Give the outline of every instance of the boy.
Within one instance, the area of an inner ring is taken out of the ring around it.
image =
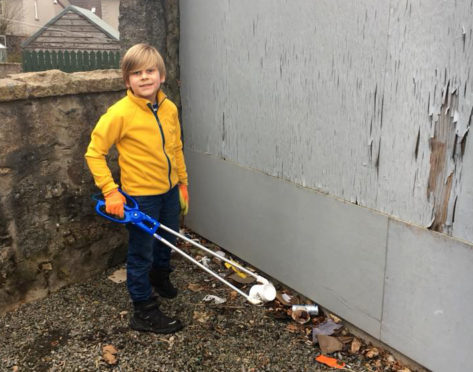
[[[125,198],[118,190],[118,185],[114,181],[105,159],[111,146],[115,145],[118,151],[121,183],[122,189],[136,200],[141,211],[178,232],[180,211],[187,213],[188,200],[187,185],[187,172],[182,148],[181,133],[177,108],[159,88],[165,80],[165,67],[163,59],[155,48],[146,44],[137,44],[129,49],[123,57],[121,67],[124,81],[127,88],[127,95],[110,107],[97,123],[85,156],[95,182],[104,195],[107,213],[123,217]],[[176,298],[177,290],[170,282],[169,275],[172,270],[170,264],[170,248],[161,243],[150,235],[130,224],[126,226],[129,232],[129,241],[127,259],[127,287],[134,306],[134,313],[130,322],[130,328],[140,331],[149,331],[157,333],[174,333],[183,327],[179,320],[168,317],[159,310],[157,299],[152,293],[152,286],[161,297]],[[162,237],[175,245],[176,239],[172,234],[161,232]]]

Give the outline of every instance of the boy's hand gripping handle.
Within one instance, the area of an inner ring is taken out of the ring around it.
[[[118,191],[123,194],[127,200],[127,204],[124,205],[124,218],[117,218],[105,212],[105,202],[103,199],[99,199],[97,194],[92,197],[97,203],[95,209],[98,214],[114,222],[125,224],[132,223],[151,235],[153,235],[159,227],[160,223],[147,215],[139,211],[137,202],[131,197],[127,194],[121,190]]]

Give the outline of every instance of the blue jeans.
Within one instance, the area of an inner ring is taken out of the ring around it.
[[[127,259],[127,285],[130,296],[133,302],[147,301],[153,293],[149,279],[149,273],[152,267],[157,268],[170,268],[170,259],[171,249],[149,234],[129,223],[127,227],[129,231],[129,241]],[[132,196],[138,204],[140,211],[148,215],[162,224],[176,231],[179,229],[179,218],[180,208],[178,187],[177,186],[166,193],[158,195],[146,196]],[[175,236],[163,230],[159,229],[155,232],[174,245],[177,241]]]

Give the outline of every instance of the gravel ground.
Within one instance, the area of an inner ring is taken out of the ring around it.
[[[316,362],[315,357],[320,354],[320,349],[311,342],[310,332],[317,319],[301,325],[293,321],[287,314],[287,309],[277,301],[261,306],[251,305],[240,296],[180,256],[173,255],[173,263],[176,269],[171,278],[180,291],[178,297],[171,300],[161,299],[161,309],[166,313],[178,317],[185,325],[184,329],[173,335],[160,335],[133,331],[127,326],[132,310],[125,283],[116,283],[107,277],[124,266],[114,268],[83,283],[64,288],[44,299],[24,305],[16,310],[0,317],[0,371],[324,371],[332,369]],[[345,351],[330,355],[345,361],[351,371],[393,371],[402,368],[397,362],[385,364],[386,353],[375,365],[376,359],[366,359],[361,353],[352,354]],[[228,300],[222,304],[203,302],[203,298],[209,293]],[[212,261],[211,268],[223,271],[228,270],[221,264]],[[107,344],[113,355],[103,352]],[[283,289],[277,284],[278,291]],[[187,245],[180,245],[188,250]]]

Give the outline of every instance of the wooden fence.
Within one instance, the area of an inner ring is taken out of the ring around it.
[[[119,68],[120,53],[116,51],[42,51],[23,50],[22,55],[23,72],[34,71],[40,71],[52,69],[58,69],[65,72],[86,71],[100,69],[112,69]]]

